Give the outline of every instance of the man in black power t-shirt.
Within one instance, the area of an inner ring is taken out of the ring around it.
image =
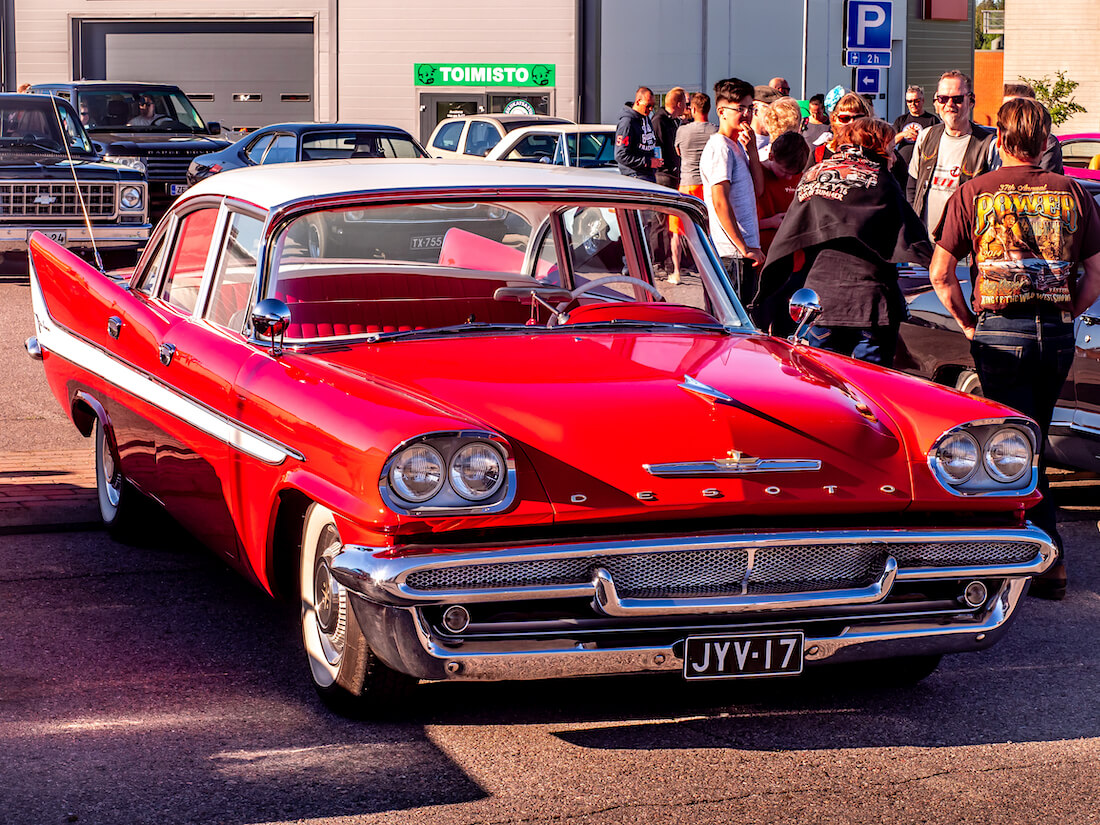
[[[1051,117],[1037,101],[1019,97],[1003,104],[997,115],[998,148],[1003,166],[963,184],[947,201],[942,222],[934,238],[937,243],[929,271],[935,291],[971,341],[971,350],[985,396],[1029,415],[1039,424],[1045,439],[1059,394],[1075,355],[1072,317],[1082,313],[1100,296],[1100,213],[1093,199],[1072,179],[1038,167],[1050,131]],[[1057,563],[1032,583],[1032,595],[1055,599],[1064,598],[1066,583],[1064,557],[1044,471],[1040,445],[1040,487],[1044,499],[1031,513],[1036,524],[1049,533],[1060,550]],[[971,254],[972,305],[968,307],[955,274],[957,260]],[[1084,277],[1077,277],[1078,264],[1083,264]]]

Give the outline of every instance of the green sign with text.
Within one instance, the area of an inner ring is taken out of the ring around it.
[[[550,87],[555,85],[555,64],[492,64],[450,63],[416,63],[413,68],[416,86],[487,86],[510,87]]]

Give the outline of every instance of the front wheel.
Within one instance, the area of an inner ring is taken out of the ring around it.
[[[350,604],[350,594],[331,574],[328,563],[342,547],[333,513],[319,504],[312,504],[305,514],[299,574],[303,642],[315,690],[326,704],[342,713],[359,713],[367,709],[365,699],[394,700],[403,697],[416,681],[389,668],[369,649]]]

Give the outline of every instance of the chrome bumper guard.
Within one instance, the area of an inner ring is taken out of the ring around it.
[[[329,562],[335,578],[348,589],[356,616],[371,648],[393,668],[426,679],[504,680],[681,670],[682,645],[615,647],[611,638],[597,644],[564,638],[488,641],[441,638],[434,634],[420,608],[441,605],[584,597],[592,600],[594,609],[607,616],[629,618],[763,614],[773,623],[783,621],[784,611],[811,608],[834,609],[845,626],[836,636],[815,636],[807,629],[805,644],[806,664],[978,650],[994,643],[1006,629],[1031,577],[1049,568],[1057,553],[1046,532],[1032,526],[967,532],[944,530],[812,531],[625,540],[387,558],[371,548],[346,546]],[[589,581],[580,583],[421,590],[407,584],[415,572],[571,558],[604,558],[627,555],[707,552],[716,548],[818,547],[830,545],[872,545],[886,556],[880,573],[868,586],[791,592],[747,592],[701,596],[621,597],[609,570],[594,564]],[[884,602],[897,582],[972,578],[1001,579],[998,591],[978,611],[950,617],[936,616],[889,620],[845,615],[845,608]],[[1031,549],[1028,559],[1002,564],[931,567],[900,566],[890,545],[910,545],[916,542],[955,544],[979,542],[1019,542]]]
[[[102,225],[92,224],[92,235],[83,223],[61,223],[54,225],[37,225],[33,224],[11,224],[0,227],[0,252],[26,251],[28,247],[28,238],[30,233],[37,230],[45,232],[61,230],[66,232],[66,248],[91,248],[93,235],[97,247],[101,249],[115,249],[138,248],[147,243],[152,229],[151,224]]]

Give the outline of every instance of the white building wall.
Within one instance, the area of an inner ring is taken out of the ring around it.
[[[555,114],[574,119],[576,108],[576,8],[574,0],[541,0],[537,4],[518,3],[511,0],[480,0],[475,4],[457,4],[450,0],[418,0],[414,5],[340,0],[339,119],[347,121],[383,122],[404,128],[415,135],[419,133],[419,97],[414,78],[414,63],[543,63],[556,65]],[[448,87],[420,88],[424,91],[447,92]],[[515,88],[517,94],[534,90]]]
[[[1060,133],[1095,132],[1100,128],[1100,62],[1096,57],[1096,40],[1100,32],[1100,3],[1095,0],[1010,0],[1005,7],[1004,64],[1004,82],[1016,82],[1021,77],[1039,79],[1045,76],[1053,82],[1056,71],[1065,71],[1067,78],[1081,83],[1074,93],[1075,100],[1087,109],[1087,113],[1076,115],[1056,130]]]
[[[273,3],[269,0],[236,0],[230,5],[221,0],[157,0],[153,2],[135,2],[131,0],[15,0],[16,44],[16,77],[18,83],[40,83],[72,79],[72,19],[151,20],[238,19],[258,18],[267,20],[313,18],[316,45],[315,84],[314,92],[319,119],[327,121],[334,102],[331,95],[333,54],[330,50],[332,21],[330,7],[336,0],[298,0],[296,4]]]

